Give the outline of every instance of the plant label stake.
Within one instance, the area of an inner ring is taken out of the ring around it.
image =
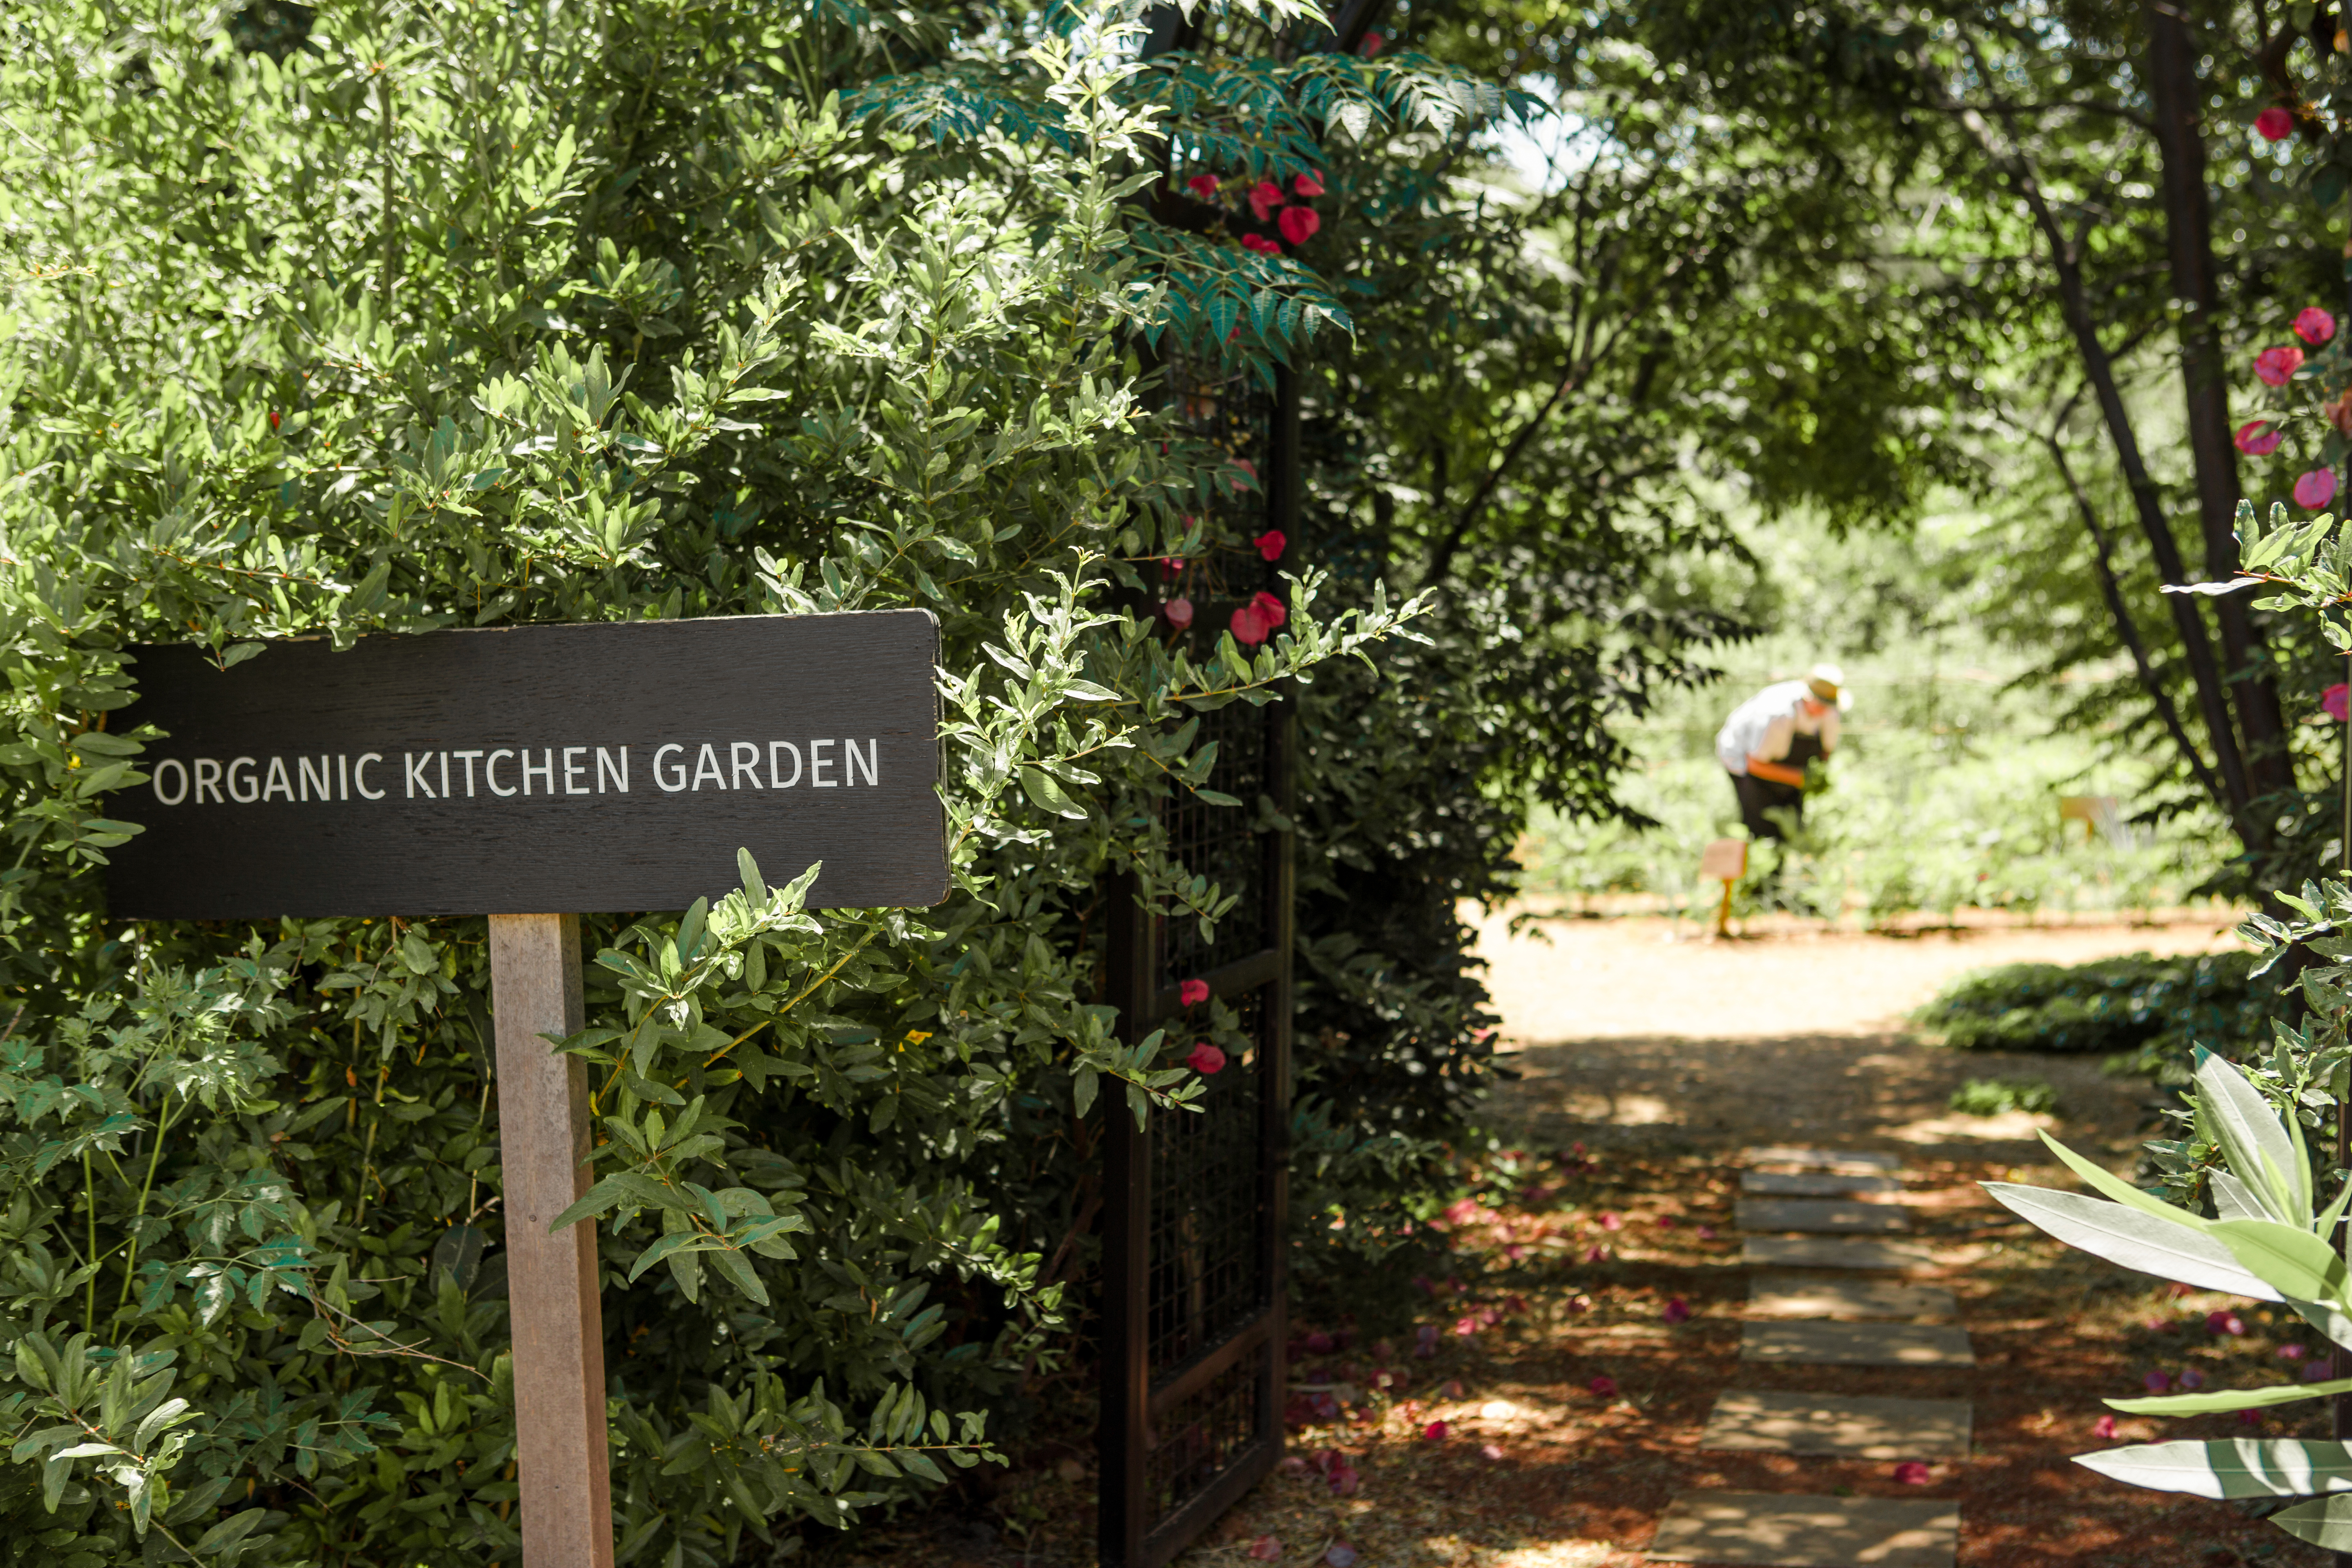
[[[921,906],[939,902],[950,887],[938,785],[937,628],[927,611],[548,626],[365,638],[342,653],[315,639],[265,645],[225,669],[193,646],[133,648],[142,695],[116,728],[150,723],[166,733],[142,757],[149,783],[116,799],[142,832],[110,854],[110,910],[118,918],[221,920],[488,914],[525,1568],[610,1568],[614,1556],[599,1267],[593,1222],[548,1228],[590,1185],[591,1126],[584,1062],[551,1047],[585,1027],[578,915],[677,909],[738,886],[738,848],[790,877],[822,860],[812,907]]]
[[[1710,841],[1703,849],[1700,866],[1701,878],[1722,880],[1723,891],[1715,923],[1715,934],[1718,937],[1727,936],[1729,914],[1736,883],[1746,872],[1748,845],[1745,840],[1726,838]]]

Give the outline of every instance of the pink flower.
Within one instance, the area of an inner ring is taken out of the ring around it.
[[[2291,134],[2294,127],[2294,117],[2286,108],[2273,106],[2262,110],[2255,119],[2254,125],[2258,133],[2267,142],[2277,142]]]
[[[1276,255],[1281,253],[1278,245],[1255,234],[1244,234],[1238,242],[1242,247],[1252,252]]]
[[[1227,481],[1231,489],[1236,494],[1246,489],[1257,489],[1258,474],[1254,463],[1250,459],[1235,458],[1232,461],[1230,467],[1234,473],[1240,477],[1229,477]]]
[[[1479,1331],[1479,1325],[1475,1319],[1468,1317],[1458,1319],[1453,1331],[1458,1337],[1473,1337]]]
[[[1293,192],[1299,198],[1312,198],[1325,194],[1326,189],[1318,172],[1310,170],[1295,176],[1292,182]]]
[[[1589,1264],[1596,1264],[1607,1261],[1610,1257],[1609,1248],[1598,1246],[1590,1248],[1584,1258],[1584,1261]]]
[[[1186,1007],[1195,1005],[1209,999],[1212,991],[1205,981],[1195,978],[1183,981],[1180,986],[1180,1005]]]
[[[1282,1555],[1283,1547],[1279,1539],[1271,1533],[1257,1537],[1249,1547],[1246,1556],[1255,1561],[1276,1561]]]
[[[2335,335],[2336,320],[2327,310],[2315,307],[2309,307],[2299,312],[2293,321],[2293,330],[2306,343],[2316,346],[2326,342]]]
[[[1265,641],[1269,629],[1261,612],[1253,605],[1244,605],[1233,611],[1229,623],[1230,630],[1236,642],[1244,647],[1255,647]]]
[[[1220,1048],[1207,1042],[1199,1042],[1186,1058],[1187,1063],[1195,1072],[1204,1075],[1213,1075],[1220,1071],[1226,1064],[1226,1056]]]
[[[1169,601],[1161,606],[1161,612],[1171,626],[1181,630],[1189,627],[1194,617],[1194,608],[1188,598],[1179,597]]]
[[[2322,707],[2336,721],[2344,722],[2352,713],[2352,689],[2344,683],[2338,683],[2324,690],[2322,697]]]
[[[2116,1418],[2112,1414],[2101,1416],[2092,1428],[2092,1436],[2102,1439],[2113,1439],[2117,1434]]]
[[[2274,387],[2284,385],[2303,364],[2305,357],[2301,349],[2291,345],[2266,348],[2256,356],[2255,370],[2257,376],[2264,384]]]
[[[2280,1347],[2276,1352],[2279,1357],[2291,1362],[2301,1360],[2307,1352],[2305,1347],[2298,1343],[2289,1343]],[[2330,689],[2329,696],[2336,700],[2336,709],[2335,715],[2340,721],[2343,716],[2341,710],[2347,690],[2346,687],[2341,684]]]
[[[2264,457],[2274,452],[2283,440],[2283,432],[2268,420],[2251,420],[2238,428],[2232,439],[2238,450],[2249,456]]]
[[[1263,559],[1269,563],[1279,560],[1286,546],[1286,537],[1281,531],[1269,531],[1257,537],[1254,542]]]
[[[1250,605],[1255,608],[1270,631],[1278,628],[1286,623],[1287,612],[1283,601],[1271,593],[1261,591],[1253,595]]]
[[[1621,1229],[1623,1222],[1617,1213],[1610,1212],[1601,1215],[1599,1223],[1603,1230],[1612,1232]]]
[[[1443,1420],[1430,1422],[1422,1429],[1421,1436],[1423,1440],[1436,1442],[1445,1440],[1449,1433],[1449,1424]]]
[[[1285,207],[1278,216],[1277,226],[1285,241],[1295,247],[1303,244],[1317,233],[1320,226],[1319,215],[1310,208],[1299,206]]]
[[[1587,1385],[1590,1392],[1597,1396],[1607,1398],[1615,1396],[1618,1392],[1618,1384],[1614,1379],[1605,1375],[1597,1375],[1589,1381]]]
[[[2336,491],[2337,480],[2333,470],[2322,468],[2307,471],[2297,479],[2293,489],[2293,496],[2297,505],[2307,510],[2315,510],[2325,506],[2333,499]]]
[[[1930,1479],[1929,1467],[1924,1463],[1916,1461],[1908,1461],[1896,1464],[1892,1478],[1900,1484],[1912,1485],[1927,1485]]]
[[[2160,1370],[2153,1370],[2144,1375],[2143,1384],[2149,1393],[2158,1394],[2169,1392],[2171,1385],[2171,1380],[2168,1374]]]
[[[1274,213],[1285,205],[1286,199],[1280,187],[1270,181],[1261,180],[1252,190],[1248,198],[1249,205],[1257,221],[1263,223],[1268,221]]]
[[[1376,31],[1367,33],[1363,39],[1359,51],[1361,56],[1368,58],[1376,57],[1383,50],[1386,41],[1383,34]]]
[[[1196,198],[1205,202],[1213,202],[1218,197],[1220,184],[1215,176],[1204,174],[1191,177],[1185,182],[1186,187]]]
[[[1685,1301],[1680,1298],[1674,1298],[1666,1304],[1662,1315],[1664,1321],[1669,1325],[1678,1325],[1687,1321],[1693,1314]]]

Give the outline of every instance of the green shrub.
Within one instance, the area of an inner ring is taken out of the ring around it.
[[[2196,1044],[2233,1055],[2233,1043],[2267,1047],[2276,993],[2274,982],[2250,978],[2255,961],[2244,952],[2160,958],[2140,953],[2073,965],[2016,963],[1969,975],[1950,984],[1913,1017],[1955,1049],[2044,1051],[2074,1054],[2133,1052],[2141,1071],[2186,1059]]]
[[[1953,1092],[1948,1102],[1951,1109],[1971,1116],[1994,1116],[2015,1110],[2035,1113],[2053,1112],[2057,1108],[2056,1089],[2045,1081],[2026,1079],[1969,1079]]]

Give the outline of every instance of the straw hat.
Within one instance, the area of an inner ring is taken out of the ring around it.
[[[1806,683],[1811,694],[1818,701],[1837,706],[1842,711],[1851,706],[1851,694],[1843,690],[1844,679],[1842,668],[1833,663],[1818,663],[1812,666],[1806,678]]]

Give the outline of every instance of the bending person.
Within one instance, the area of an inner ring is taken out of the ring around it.
[[[1814,758],[1829,756],[1838,744],[1843,675],[1837,665],[1819,664],[1805,678],[1771,684],[1733,710],[1716,739],[1717,757],[1731,778],[1742,818],[1752,839],[1785,837],[1781,828],[1767,813],[1784,810],[1801,819],[1806,765]]]

